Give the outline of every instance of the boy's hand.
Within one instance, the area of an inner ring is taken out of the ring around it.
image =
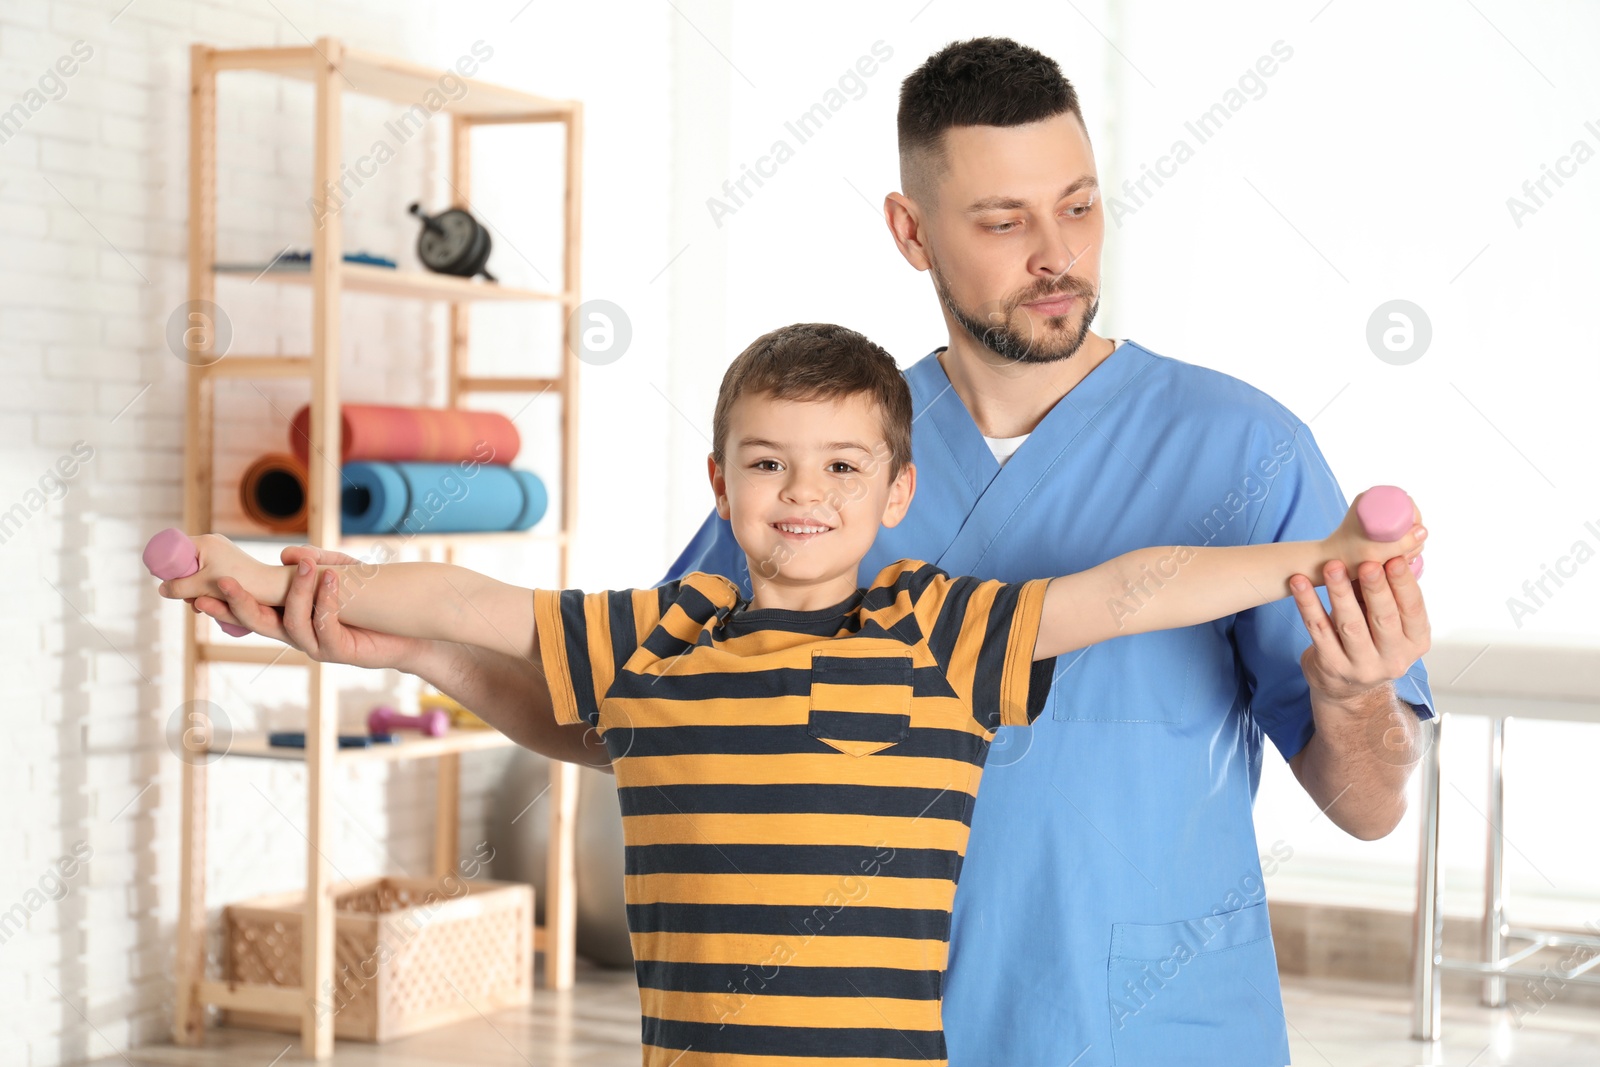
[[[1336,701],[1356,700],[1400,676],[1431,647],[1430,627],[1421,589],[1409,565],[1428,534],[1414,506],[1414,527],[1397,542],[1377,542],[1368,538],[1354,508],[1358,496],[1338,529],[1323,542],[1326,562],[1320,579],[1296,575],[1290,581],[1292,593],[1313,641],[1302,657],[1302,668],[1312,690]],[[1316,584],[1326,584],[1332,611],[1325,610],[1314,589]]]
[[[1323,543],[1329,562],[1340,561],[1349,574],[1359,574],[1363,563],[1369,562],[1383,564],[1395,557],[1402,557],[1408,565],[1419,555],[1427,532],[1422,526],[1420,513],[1413,504],[1414,521],[1410,530],[1397,541],[1383,542],[1373,540],[1366,533],[1357,512],[1357,506],[1364,494],[1360,494],[1352,503],[1342,523]]]
[[[276,569],[255,559],[225,537],[217,534],[202,534],[192,538],[198,561],[198,569],[188,577],[163,581],[158,587],[159,594],[165,598],[190,601],[203,596],[215,597],[219,595],[218,580],[225,577],[234,578],[254,594],[268,595],[270,573]]]

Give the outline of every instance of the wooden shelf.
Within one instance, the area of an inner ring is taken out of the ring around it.
[[[272,378],[308,377],[314,372],[310,356],[260,355],[230,355],[213,362],[197,365],[196,369],[210,376],[260,380]],[[502,376],[462,376],[455,381],[458,394],[475,393],[509,393],[540,394],[565,387],[564,377]]]
[[[370,264],[343,262],[338,271],[342,290],[420,299],[446,301],[558,302],[568,300],[569,294],[521,288],[448,275],[375,266]],[[309,269],[287,268],[252,271],[248,266],[229,265],[213,268],[215,274],[226,277],[244,277],[254,281],[303,286],[309,286],[313,279]]]
[[[247,637],[197,642],[196,650],[198,661],[208,663],[252,664],[264,666],[309,666],[313,661],[303,653],[276,641],[268,643]]]
[[[211,68],[216,71],[245,70],[271,72],[306,81],[315,81],[318,67],[331,62],[346,91],[427,107],[434,98],[443,101],[438,109],[467,120],[539,122],[563,120],[573,114],[577,106],[574,101],[549,98],[461,76],[458,71],[435,68],[344,46],[330,56],[331,50],[314,46],[299,48],[217,49],[210,51]],[[448,77],[465,87],[442,93],[441,81]]]
[[[309,377],[312,372],[312,364],[309,356],[252,355],[225,355],[211,363],[197,365],[196,370],[212,377],[219,377],[262,380],[276,378]]]
[[[364,748],[339,748],[334,752],[335,763],[397,762],[458,754],[465,752],[514,747],[516,743],[494,729],[463,728],[452,730],[441,737],[405,736],[400,741],[372,745]],[[235,734],[224,752],[226,756],[269,759],[304,763],[306,757],[305,748],[270,746],[265,733]]]
[[[335,548],[368,548],[384,545],[395,548],[406,547],[429,548],[464,548],[476,546],[507,544],[537,544],[564,545],[568,539],[563,532],[539,533],[531,531],[489,531],[485,532],[408,535],[351,535],[339,537]],[[235,542],[268,544],[285,546],[307,544],[306,532],[278,533],[254,530],[242,531],[215,531]]]
[[[421,548],[445,547],[452,548],[505,544],[548,544],[558,546],[566,544],[566,537],[560,533],[544,534],[529,532],[507,531],[503,532],[453,533],[426,535],[353,535],[340,537],[339,545],[363,548],[384,545],[394,547],[413,546]]]

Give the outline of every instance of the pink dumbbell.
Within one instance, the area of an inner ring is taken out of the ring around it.
[[[176,528],[169,528],[159,532],[151,538],[143,552],[143,562],[152,575],[163,580],[175,580],[193,575],[199,568],[198,554],[195,546],[188,536]],[[240,637],[252,632],[248,628],[219,622],[219,626],[231,636]]]
[[[1404,536],[1415,523],[1415,510],[1411,498],[1400,488],[1388,484],[1371,487],[1362,495],[1356,505],[1357,516],[1367,536],[1379,542],[1395,541]],[[1420,577],[1423,571],[1423,558],[1419,555],[1409,563],[1414,575]]]
[[[418,716],[405,715],[388,706],[377,706],[370,712],[367,721],[369,732],[373,734],[384,734],[393,732],[397,729],[415,729],[427,736],[436,737],[444,735],[450,727],[450,719],[448,713],[441,709],[431,709]]]

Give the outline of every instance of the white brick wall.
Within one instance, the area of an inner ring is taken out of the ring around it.
[[[589,125],[584,295],[616,300],[631,312],[639,367],[665,383],[666,287],[648,284],[670,257],[665,190],[639,181],[667,144],[668,94],[639,91],[667,80],[666,5],[643,5],[632,20],[566,11],[496,3],[464,14],[424,0],[132,1],[7,0],[0,8],[0,115],[81,40],[93,53],[0,147],[0,508],[24,517],[0,545],[9,611],[0,615],[7,740],[0,754],[0,922],[0,938],[0,1064],[44,1067],[110,1056],[169,1035],[178,870],[179,767],[163,735],[182,694],[179,611],[157,597],[137,558],[146,537],[180,520],[184,367],[164,345],[166,316],[185,296],[188,47],[194,40],[224,46],[297,45],[329,33],[354,46],[446,66],[481,38],[496,50],[480,77],[586,102]],[[309,248],[310,92],[259,75],[224,76],[219,114],[220,259],[266,260],[288,243]],[[213,928],[220,904],[301,883],[304,768],[233,757],[212,768],[208,877]],[[338,770],[330,856],[340,876],[426,871],[431,858],[431,766]],[[441,401],[442,310],[355,296],[345,301],[343,382],[347,398],[406,403]],[[437,118],[354,196],[345,210],[346,246],[410,260],[416,225],[402,213],[411,200],[446,203],[444,121]],[[559,274],[560,255],[517,228],[548,205],[559,158],[532,148],[475,168],[475,196],[518,248],[498,247],[493,264],[503,279]],[[309,395],[300,382],[225,383],[219,389],[218,526],[239,526],[236,477],[254,456],[286,446],[285,420]],[[224,278],[216,291],[234,326],[233,352],[304,354],[309,346],[309,298],[304,291]],[[584,466],[605,467],[614,423],[664,434],[676,416],[624,361],[609,379],[596,367],[586,377],[582,418]],[[298,726],[304,697],[303,673],[232,666],[214,671],[213,696],[238,728]],[[576,554],[577,584],[649,584],[667,564],[664,553],[631,548],[587,537]],[[636,493],[586,496],[580,511],[585,529],[620,528],[641,509],[665,511],[667,480],[644,479]],[[464,759],[462,849],[478,843],[504,755]],[[495,314],[474,329],[475,342],[510,359],[554,351],[550,332]],[[341,710],[352,727],[380,697],[405,696],[412,683],[397,674],[351,671]],[[344,120],[347,159],[363,153],[399,105],[352,99]],[[553,572],[505,551],[469,560],[512,580],[549,584]],[[62,491],[27,495],[78,440],[94,450]],[[544,413],[524,417],[525,462],[538,471],[550,429]],[[77,846],[93,855],[57,888],[50,871]]]

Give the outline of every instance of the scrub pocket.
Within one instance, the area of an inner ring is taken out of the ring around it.
[[[1195,672],[1234,674],[1234,654],[1230,644],[1207,625],[1119,637],[1058,657],[1050,697],[1052,719],[1072,721],[1184,723],[1199,687]],[[1230,681],[1223,690],[1231,693],[1238,683]]]
[[[824,744],[849,755],[862,756],[880,752],[909,737],[913,673],[911,650],[866,650],[848,653],[832,649],[813,651],[807,733]]]
[[[1114,1063],[1120,1067],[1181,1063],[1189,1067],[1282,1067],[1290,1061],[1279,984],[1266,903],[1260,902],[1240,909],[1167,924],[1114,924],[1108,970],[1108,990]]]

